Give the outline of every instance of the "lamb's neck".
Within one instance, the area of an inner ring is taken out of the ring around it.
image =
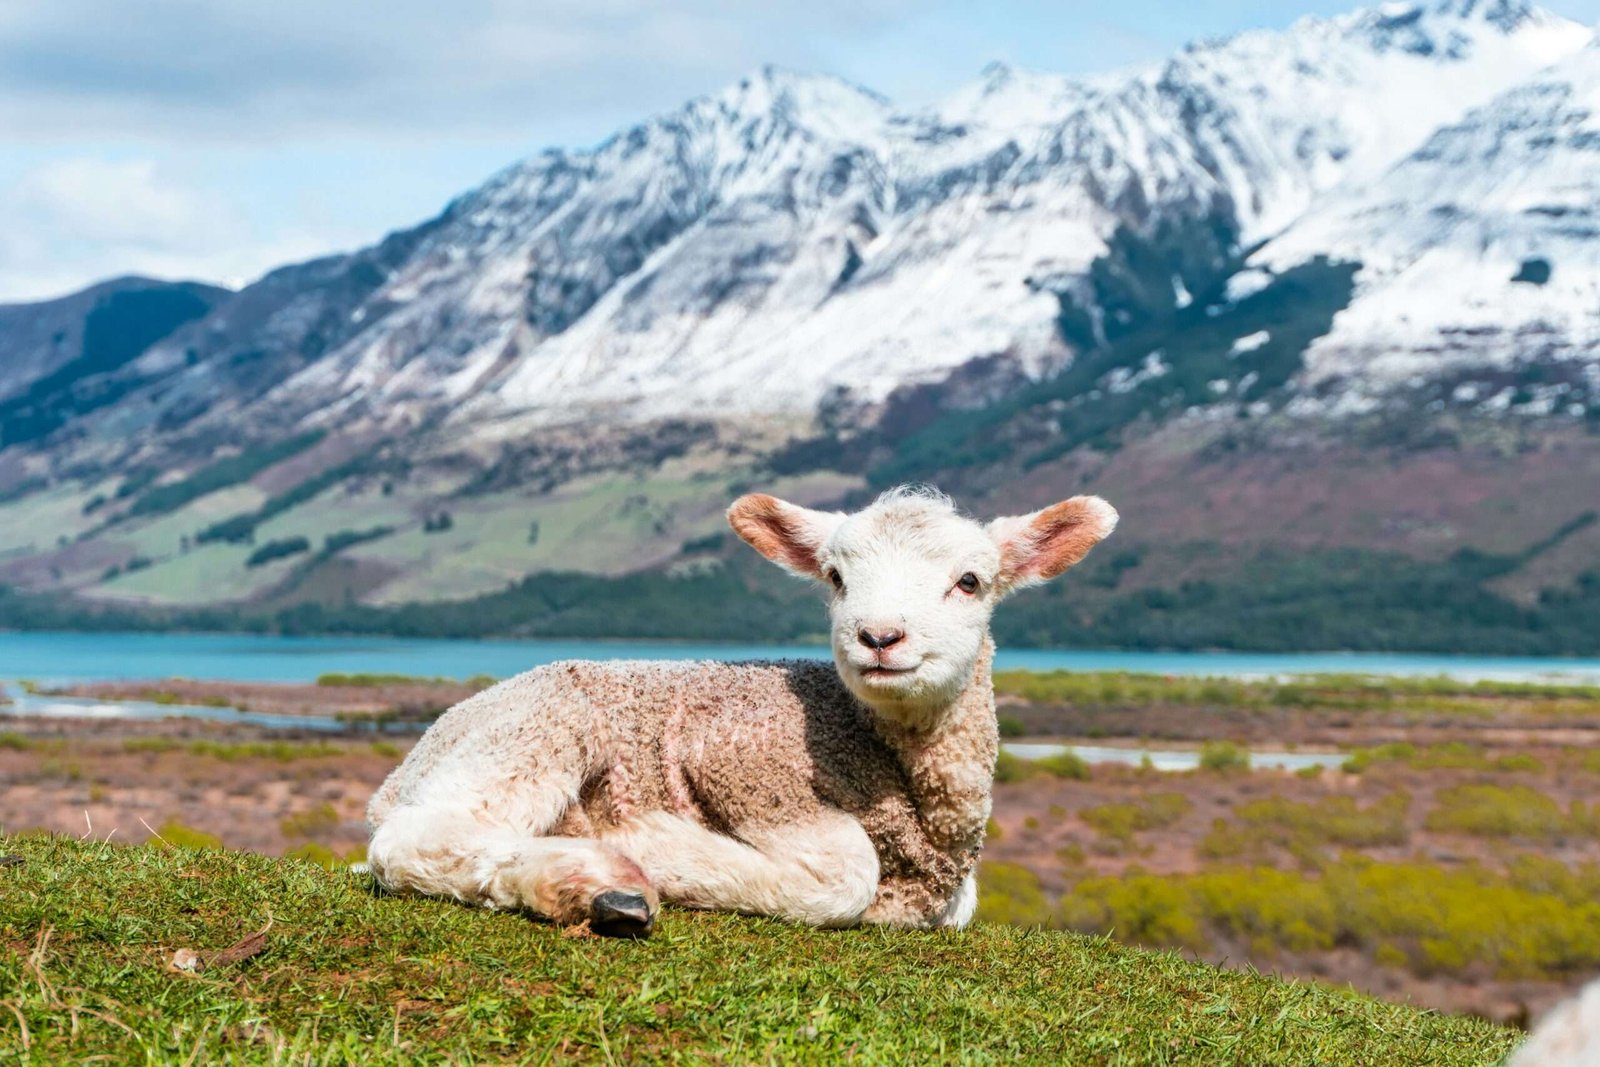
[[[932,843],[948,852],[975,850],[981,845],[990,812],[990,800],[998,743],[992,679],[993,643],[986,635],[974,675],[953,702],[925,729],[880,721],[882,736],[898,752],[920,820]]]

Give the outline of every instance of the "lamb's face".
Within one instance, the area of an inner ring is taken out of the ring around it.
[[[883,501],[840,522],[818,553],[821,574],[831,589],[830,612],[833,654],[842,679],[857,697],[885,715],[912,721],[951,702],[973,676],[999,590],[1000,549],[981,526],[928,499],[907,496]]]
[[[789,570],[826,583],[831,588],[830,613],[833,654],[843,681],[859,699],[887,717],[911,724],[926,723],[966,688],[981,657],[993,606],[1013,589],[1055,576],[1078,561],[1115,526],[1116,512],[1096,497],[1078,497],[1022,517],[998,519],[985,527],[956,513],[948,498],[927,492],[896,489],[854,515],[816,512],[758,494],[739,499],[728,513],[735,530],[754,547]]]

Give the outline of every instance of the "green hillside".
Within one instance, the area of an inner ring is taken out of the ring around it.
[[[61,838],[0,836],[0,852],[23,860],[0,868],[0,1062],[79,1063],[98,1056],[109,1062],[757,1062],[1179,1064],[1493,1064],[1503,1057],[1516,1035],[1477,1019],[1444,1017],[1329,989],[1209,968],[1179,958],[1064,933],[982,924],[962,934],[867,931],[819,932],[764,920],[669,911],[648,943],[573,937],[520,916],[376,895],[365,879],[307,864],[227,852],[130,848]],[[189,974],[171,967],[175,951],[215,952],[269,925],[263,953]]]

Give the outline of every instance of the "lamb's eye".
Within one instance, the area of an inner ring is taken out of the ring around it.
[[[980,584],[978,577],[973,572],[966,572],[957,581],[956,586],[962,591],[970,595],[974,594],[978,591]]]
[[[841,573],[835,568],[829,567],[826,572],[826,577],[836,590],[843,591],[844,587],[844,583]]]

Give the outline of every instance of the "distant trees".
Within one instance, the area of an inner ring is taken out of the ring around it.
[[[270,541],[257,548],[246,560],[246,567],[257,567],[279,559],[309,551],[311,547],[309,540],[302,536],[294,537]]]

